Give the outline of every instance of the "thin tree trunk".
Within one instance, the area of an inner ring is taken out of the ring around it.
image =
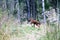
[[[36,20],[36,15],[37,17],[36,12],[36,5],[35,0],[31,0],[33,1],[32,4],[32,15],[35,20]]]
[[[32,18],[35,19],[36,19],[36,4],[35,0],[30,0],[30,11],[32,15]]]
[[[20,11],[19,6],[19,2],[20,1],[16,0],[16,4],[17,14],[17,18],[20,23]]]
[[[2,7],[3,11],[5,11],[7,7],[6,6],[6,0],[1,1],[3,2]]]
[[[43,16],[44,18],[44,22],[46,25],[46,19],[45,14],[44,13],[45,9],[44,0],[42,0],[42,9],[43,13],[41,14],[44,14]]]
[[[12,14],[14,10],[14,0],[11,0],[11,9],[10,10]]]
[[[29,0],[26,0],[27,4],[28,11],[27,14],[27,18],[29,21],[30,16],[31,18],[30,7]]]

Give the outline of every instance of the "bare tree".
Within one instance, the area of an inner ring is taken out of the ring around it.
[[[20,12],[19,5],[19,1],[18,0],[14,1],[16,2],[16,4],[17,16],[18,21],[20,22]]]
[[[30,9],[30,5],[29,0],[26,0],[27,8],[27,17],[28,21],[31,16]]]

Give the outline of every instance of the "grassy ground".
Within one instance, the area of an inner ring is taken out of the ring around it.
[[[60,40],[60,30],[59,26],[54,23],[51,23],[50,25],[50,23],[46,25],[42,24],[41,23],[40,28],[34,27],[33,25],[29,24],[28,25],[25,21],[24,24],[19,24],[17,20],[15,18],[11,17],[10,16],[9,20],[7,14],[4,14],[4,15],[0,13],[0,40]],[[2,12],[5,13],[7,12]],[[0,9],[0,11],[1,11],[1,10]]]
[[[43,27],[42,26],[41,24],[41,28],[36,28],[29,24],[23,24],[19,25],[9,22],[12,24],[8,24],[7,26],[7,24],[3,24],[1,30],[1,34],[4,34],[1,36],[0,37],[3,37],[0,39],[5,40],[6,40],[10,39],[8,40],[38,40],[42,37],[46,35],[46,32],[43,31],[45,31]],[[4,38],[4,35],[7,35],[5,36],[9,39],[2,39]],[[9,37],[10,38],[8,38],[8,37]]]
[[[10,18],[8,22],[4,22],[2,25],[2,26],[0,30],[0,40],[57,40],[58,37],[58,40],[59,40],[60,36],[59,37],[60,33],[59,35],[60,31],[57,31],[57,27],[56,29],[57,25],[53,25],[51,24],[46,26],[46,30],[44,24],[42,24],[41,23],[40,28],[37,28],[30,24],[24,23],[26,24],[20,24],[15,20],[10,20]]]

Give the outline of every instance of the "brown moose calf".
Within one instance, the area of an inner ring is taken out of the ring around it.
[[[30,23],[35,25],[39,27],[40,27],[40,23],[41,24],[39,21],[35,20],[32,18],[30,18],[29,21]]]

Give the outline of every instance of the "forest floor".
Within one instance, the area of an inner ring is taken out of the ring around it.
[[[8,25],[4,24],[1,29],[0,32],[0,36],[1,34],[0,39],[1,40],[40,40],[40,38],[43,38],[46,34],[45,30],[44,29],[43,25],[40,26],[40,28],[37,28],[32,25],[28,24],[23,24],[19,25],[15,24],[10,24]]]
[[[55,38],[54,35],[57,35],[55,34],[56,33],[56,30],[55,33],[54,32],[54,30],[52,33],[51,31],[53,30],[48,30],[51,29],[47,27],[45,28],[44,24],[41,24],[39,28],[33,26],[33,25],[25,23],[23,24],[16,23],[18,22],[16,20],[14,21],[9,20],[8,22],[4,22],[0,30],[0,40],[52,40],[50,39],[54,40]],[[54,39],[52,38],[54,37]],[[47,28],[47,29],[46,30],[46,28]],[[54,28],[53,27],[53,29],[54,29]],[[53,35],[54,36],[52,36],[52,35]]]
[[[27,22],[24,22],[24,24],[17,23],[19,22],[16,20],[14,19],[16,18],[10,17],[9,20],[7,14],[2,15],[4,14],[0,14],[1,15],[0,18],[0,40],[60,40],[60,25],[59,27],[55,24],[48,25],[47,23],[47,25],[41,24],[39,28],[35,27],[33,26],[35,25],[27,24]],[[4,13],[6,13],[5,11]]]

